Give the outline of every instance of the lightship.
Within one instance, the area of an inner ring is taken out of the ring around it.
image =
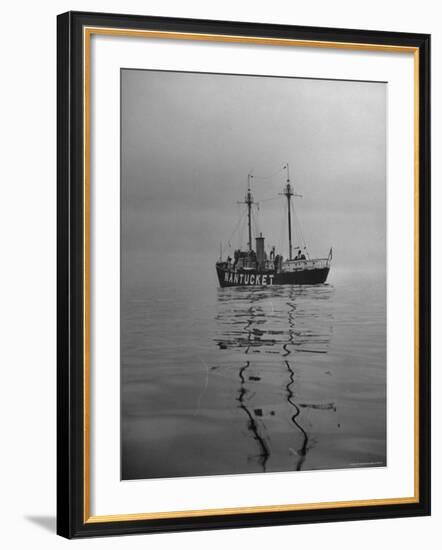
[[[283,255],[278,253],[273,246],[270,251],[266,251],[265,244],[265,238],[261,233],[255,237],[255,249],[252,245],[252,207],[255,203],[251,187],[252,175],[248,174],[248,184],[245,199],[240,203],[245,205],[247,209],[248,233],[248,241],[245,251],[240,248],[234,251],[233,258],[229,256],[223,261],[221,248],[220,258],[215,264],[220,287],[245,286],[300,285],[322,284],[326,282],[331,267],[332,253],[331,247],[327,258],[311,258],[306,245],[293,247],[292,238],[292,208],[294,214],[294,197],[300,196],[295,193],[290,181],[289,166],[287,163],[283,168],[286,172],[286,183],[281,194],[287,200],[288,230],[288,258],[284,259]],[[293,254],[295,248],[297,255]]]

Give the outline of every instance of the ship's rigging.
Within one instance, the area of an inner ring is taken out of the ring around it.
[[[260,234],[261,220],[261,204],[276,200],[280,203],[278,217],[280,221],[279,237],[275,242],[274,247],[279,250],[286,248],[288,258],[293,260],[293,251],[300,251],[310,260],[310,255],[295,208],[294,198],[303,198],[301,194],[295,193],[290,180],[290,168],[288,163],[284,163],[279,169],[268,175],[257,175],[251,170],[247,177],[247,187],[244,200],[236,202],[239,207],[245,204],[246,208],[239,208],[237,220],[231,233],[225,244],[220,243],[220,256],[232,254],[234,249],[241,248],[244,243],[244,232],[247,234],[246,246],[248,251],[252,251],[254,238]],[[277,176],[281,177],[283,173],[285,177],[285,184],[281,192],[275,195],[256,201],[254,196],[255,188],[259,187],[259,183],[265,183],[268,188],[268,183],[274,181]],[[280,201],[280,196],[286,196],[286,202]]]

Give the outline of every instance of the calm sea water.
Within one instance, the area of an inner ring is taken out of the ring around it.
[[[386,466],[386,328],[385,279],[379,276],[331,274],[329,285],[218,289],[214,277],[207,278],[190,274],[166,281],[123,286],[121,310],[121,406],[122,478],[126,479]]]

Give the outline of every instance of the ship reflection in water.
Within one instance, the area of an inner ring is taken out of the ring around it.
[[[386,406],[385,288],[383,282],[349,281],[345,284],[260,287],[232,287],[220,289],[213,295],[213,287],[190,295],[179,288],[135,291],[132,298],[126,295],[122,312],[122,479],[129,479],[268,472],[384,466],[386,462]]]
[[[239,387],[237,400],[240,408],[244,413],[245,424],[250,435],[256,442],[256,453],[251,453],[248,460],[258,463],[263,471],[282,469],[281,460],[291,463],[290,469],[301,470],[310,448],[314,446],[314,436],[308,437],[311,426],[311,415],[302,414],[301,410],[309,408],[322,411],[322,415],[335,415],[336,407],[333,401],[306,403],[301,402],[297,392],[303,385],[299,378],[298,364],[303,363],[297,354],[326,354],[332,332],[333,314],[326,311],[324,304],[333,294],[333,288],[325,285],[318,286],[261,288],[252,290],[245,288],[220,289],[218,295],[220,310],[217,319],[220,331],[216,341],[220,349],[239,351],[248,357],[238,371]]]

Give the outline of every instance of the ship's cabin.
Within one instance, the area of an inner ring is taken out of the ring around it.
[[[280,271],[283,260],[282,256],[276,254],[275,247],[273,247],[268,254],[264,248],[264,238],[261,233],[260,236],[256,238],[256,248],[244,251],[245,250],[238,249],[234,251],[233,258],[229,256],[226,261],[217,263],[219,265],[226,269],[234,271],[247,271],[251,270],[264,271]]]

